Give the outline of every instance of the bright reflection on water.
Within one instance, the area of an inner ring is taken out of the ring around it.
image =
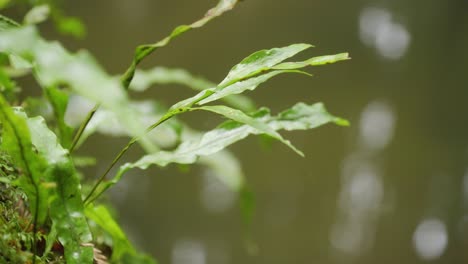
[[[419,224],[414,233],[413,238],[413,243],[416,251],[420,258],[427,260],[432,260],[437,258],[441,256],[444,252],[447,246],[448,242],[448,236],[445,224],[438,219],[425,219]]]
[[[330,235],[330,241],[333,247],[343,253],[353,255],[360,255],[369,249],[372,245],[375,233],[376,224],[379,214],[379,207],[381,207],[384,193],[383,186],[379,173],[375,169],[361,161],[348,160],[343,169],[342,188],[339,199],[339,216],[332,228]]]
[[[467,169],[464,176],[463,181],[462,191],[463,193],[464,199],[464,203],[467,204],[468,204],[468,169]]]
[[[173,247],[172,252],[172,264],[206,264],[206,254],[204,245],[200,241],[188,239],[177,240]]]
[[[381,56],[387,59],[398,60],[404,55],[408,48],[411,40],[411,36],[405,26],[394,21],[392,15],[388,10],[380,8],[364,8],[361,13],[359,19],[360,38],[363,43],[370,47],[374,47]]]
[[[202,187],[200,195],[201,203],[205,209],[211,212],[218,213],[223,212],[227,210],[232,207],[236,199],[236,193],[231,189],[224,183],[218,178],[214,176],[212,171],[207,171],[203,176]]]
[[[330,241],[333,248],[347,255],[354,256],[358,256],[371,249],[373,242],[381,209],[384,203],[384,187],[380,170],[379,165],[375,160],[383,149],[388,145],[394,135],[395,115],[390,105],[379,101],[369,102],[362,112],[359,123],[359,144],[353,152],[345,159],[342,169],[342,177],[341,181],[342,185],[338,201],[338,217],[330,233]]]
[[[369,149],[376,150],[384,148],[390,141],[393,137],[395,122],[395,116],[391,107],[387,103],[375,101],[367,105],[367,106],[361,115],[360,128],[360,140],[365,147]]]

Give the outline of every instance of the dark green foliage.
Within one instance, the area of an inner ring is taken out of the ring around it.
[[[33,234],[25,230],[31,217],[27,214],[26,204],[26,195],[11,183],[18,178],[19,173],[12,162],[10,157],[5,152],[0,152],[0,263],[24,263],[33,256],[29,251],[33,239]],[[23,247],[28,250],[22,250]]]
[[[284,47],[258,51],[248,56],[230,70],[224,80],[217,84],[191,74],[184,70],[159,67],[147,71],[137,70],[137,66],[144,58],[182,34],[203,25],[234,7],[238,0],[220,0],[217,6],[208,11],[203,18],[191,24],[176,27],[169,36],[155,43],[137,47],[131,65],[119,79],[109,75],[86,50],[73,54],[57,42],[46,41],[39,33],[35,25],[50,17],[56,22],[59,30],[79,36],[84,35],[84,28],[79,20],[65,16],[53,1],[23,1],[35,6],[25,15],[22,25],[0,15],[0,138],[1,142],[0,157],[0,262],[15,263],[106,263],[107,259],[113,263],[156,263],[153,259],[135,249],[113,216],[111,208],[99,199],[102,194],[120,180],[126,171],[133,168],[145,169],[153,165],[164,167],[172,163],[183,165],[198,163],[212,170],[224,183],[238,193],[243,216],[248,225],[254,209],[253,193],[249,189],[238,161],[226,148],[250,135],[264,135],[281,142],[301,156],[302,152],[279,133],[283,130],[299,130],[312,129],[328,123],[348,125],[347,121],[329,114],[321,103],[310,104],[298,103],[276,115],[271,115],[268,108],[256,108],[254,102],[242,93],[256,89],[276,75],[287,73],[309,74],[301,70],[307,66],[317,66],[349,59],[347,53],[315,57],[302,61],[284,62],[313,45],[295,44]],[[98,180],[84,176],[83,181],[75,166],[99,163],[99,157],[78,157],[72,152],[86,142],[86,138],[93,133],[102,133],[109,136],[126,136],[129,140]],[[131,100],[127,90],[144,91],[152,84],[175,83],[184,85],[198,92],[194,96],[175,103],[167,110],[155,100],[139,101]],[[210,131],[196,131],[177,119],[178,115],[198,110],[207,111],[228,119]],[[16,95],[19,91],[14,79],[31,73],[44,93],[41,98],[29,98],[18,103]],[[65,116],[71,96],[83,98],[94,104],[94,108],[82,117],[82,123],[68,122]],[[134,143],[139,143],[146,152],[138,161],[125,163],[111,180],[106,176]],[[50,109],[52,114],[44,114],[44,109]],[[207,105],[217,100],[217,105]]]

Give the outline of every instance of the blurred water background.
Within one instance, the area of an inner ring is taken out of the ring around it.
[[[175,167],[131,172],[111,193],[121,221],[132,240],[140,247],[167,264],[356,263],[364,264],[377,263],[468,263],[468,37],[468,0],[437,1],[307,0],[284,1],[262,0],[245,0],[235,9],[204,27],[184,35],[149,57],[143,64],[143,68],[159,65],[184,68],[218,83],[231,67],[253,51],[303,42],[314,44],[315,48],[304,52],[309,56],[338,53],[348,51],[353,59],[343,63],[308,69],[315,76],[280,76],[249,94],[261,106],[270,106],[274,113],[291,106],[297,101],[325,103],[330,112],[349,119],[352,125],[349,129],[330,125],[311,131],[284,134],[307,155],[302,159],[281,144],[266,146],[254,136],[230,148],[241,161],[249,184],[257,197],[251,237],[258,247],[254,255],[246,250],[246,238],[236,196],[201,167],[192,167],[187,174]],[[69,49],[88,48],[110,73],[119,74],[130,64],[134,48],[139,44],[153,42],[164,37],[177,25],[194,21],[215,4],[216,0],[98,0],[64,1],[67,14],[82,17],[88,28],[88,38],[78,41],[57,35],[50,27],[43,28],[49,38],[62,38]],[[102,166],[90,171],[98,175],[127,140],[93,136],[81,151],[97,153]],[[169,105],[194,93],[180,86],[157,86],[143,95],[133,94],[137,98],[154,97]],[[200,129],[210,129],[221,120],[210,115],[191,115],[181,119]],[[142,151],[135,149],[125,159],[134,160]]]

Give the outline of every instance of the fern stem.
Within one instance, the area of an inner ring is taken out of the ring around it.
[[[88,112],[88,113],[85,120],[84,121],[80,126],[79,129],[75,135],[75,137],[74,137],[71,145],[69,150],[70,154],[72,153],[76,146],[79,141],[79,140],[87,126],[100,106],[100,104],[96,104],[90,112]]]
[[[100,192],[96,195],[93,198],[93,195],[96,191],[99,186],[105,179],[107,175],[110,171],[120,159],[128,150],[130,147],[140,139],[140,137],[133,137],[127,144],[117,155],[113,160],[106,170],[100,177],[94,185],[90,192],[85,198],[83,202],[86,205],[92,202],[100,196],[102,192]],[[157,127],[177,114],[172,112],[166,114],[158,120],[158,121],[147,128],[144,134],[148,133],[149,132]]]

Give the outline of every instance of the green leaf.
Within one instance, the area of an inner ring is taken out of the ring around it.
[[[13,54],[9,54],[8,56],[10,63],[11,67],[16,70],[29,70],[33,68],[33,65],[28,61],[19,56]]]
[[[70,35],[74,37],[81,38],[85,36],[86,34],[86,28],[85,26],[79,18],[67,16],[57,16],[59,17],[55,17],[55,20],[56,26],[59,32],[66,35]]]
[[[15,95],[18,91],[19,89],[16,85],[14,81],[10,78],[9,74],[5,73],[5,72],[1,67],[0,69],[0,93],[9,101],[14,101]]]
[[[7,17],[0,14],[0,32],[7,29],[18,27],[21,26],[18,23],[11,19]]]
[[[27,24],[36,24],[40,23],[44,21],[48,18],[50,13],[50,9],[48,5],[44,4],[45,5],[39,5],[34,7],[25,15],[24,19],[24,23]]]
[[[200,19],[189,25],[182,25],[177,27],[172,31],[170,35],[163,39],[157,42],[152,44],[142,45],[137,47],[135,52],[133,61],[131,65],[127,70],[122,78],[122,82],[124,87],[128,88],[134,76],[136,68],[141,61],[147,56],[159,48],[165,46],[170,43],[170,41],[183,33],[188,31],[192,29],[201,27],[214,18],[219,16],[228,11],[232,9],[239,0],[220,0],[216,6],[208,11],[203,18]]]
[[[318,66],[322,65],[329,64],[345,60],[349,60],[350,58],[348,53],[341,53],[339,54],[331,55],[327,55],[315,57],[309,59],[301,62],[285,62],[277,65],[273,67],[273,69],[284,70],[295,69],[302,68],[308,66]]]
[[[123,255],[127,253],[136,254],[136,252],[129,241],[117,222],[114,219],[106,207],[101,205],[97,206],[90,205],[86,207],[85,212],[87,217],[93,221],[112,237],[113,244],[112,251],[112,261],[120,260]]]
[[[130,87],[131,90],[136,91],[144,91],[154,84],[180,84],[197,91],[201,91],[216,86],[216,84],[203,78],[192,75],[188,71],[181,69],[174,69],[162,67],[156,67],[147,71],[137,70],[134,79]],[[235,95],[222,98],[227,104],[245,111],[252,111],[256,108],[254,102],[248,97],[241,95]]]
[[[5,8],[11,1],[12,0],[0,0],[0,9]]]
[[[212,93],[200,100],[195,101],[198,105],[202,105],[229,96],[242,93],[247,90],[253,90],[257,88],[261,84],[267,81],[271,78],[279,74],[290,72],[305,73],[300,71],[284,70],[280,70],[276,71],[272,71],[264,74],[257,77],[250,78],[245,80],[234,83],[225,87],[219,86],[212,90]]]
[[[31,213],[34,218],[34,227],[36,228],[44,222],[47,214],[47,190],[40,184],[46,181],[44,175],[46,168],[46,163],[44,159],[35,153],[31,139],[31,134],[29,129],[25,120],[15,114],[9,105],[5,102],[4,98],[0,94],[0,118],[3,127],[2,140],[2,149],[6,151],[14,160],[18,167],[22,169],[24,176],[19,178],[18,184],[25,192],[28,198]]]
[[[27,123],[32,136],[32,141],[39,154],[47,161],[48,168],[45,174],[48,180],[55,182],[55,188],[50,188],[50,216],[56,228],[58,238],[64,247],[66,262],[72,264],[93,263],[93,248],[89,244],[92,240],[92,236],[88,226],[84,211],[81,195],[81,189],[80,182],[75,170],[66,150],[60,145],[56,136],[47,126],[44,119],[41,117],[27,118]]]
[[[163,167],[171,163],[188,164],[195,163],[199,157],[212,155],[222,150],[232,144],[247,137],[249,134],[261,134],[265,132],[250,125],[245,125],[236,121],[227,121],[217,128],[206,133],[202,136],[195,139],[184,141],[175,151],[161,151],[151,154],[145,156],[133,163],[126,163],[121,167],[112,182],[116,182],[121,178],[124,173],[133,168],[145,169],[152,165],[157,165]],[[297,130],[312,129],[330,122],[340,125],[347,125],[347,121],[329,114],[321,103],[310,105],[299,103],[276,116],[271,116],[268,109],[264,108],[250,117],[259,122],[266,123],[270,129],[275,131],[283,129],[288,130]],[[246,121],[242,115],[237,119]]]
[[[258,51],[252,54],[233,67],[225,79],[220,84],[215,87],[206,89],[192,97],[177,103],[170,108],[176,113],[176,109],[181,109],[197,105],[201,105],[221,99],[228,98],[228,96],[238,95],[248,90],[254,90],[260,85],[276,75],[283,73],[297,73],[310,74],[297,70],[307,66],[314,66],[327,64],[349,59],[348,53],[344,53],[333,55],[314,57],[302,62],[281,62],[312,46],[308,44],[294,44],[289,46],[281,48],[275,48],[268,50],[264,50]]]
[[[114,112],[131,132],[134,137],[142,137],[141,144],[149,151],[153,151],[157,149],[144,135],[145,128],[135,117],[137,114],[132,107],[125,91],[118,80],[108,75],[86,51],[81,51],[76,54],[72,54],[67,51],[60,45],[54,42],[47,42],[39,37],[36,29],[32,27],[25,27],[15,30],[8,30],[0,32],[0,51],[10,53],[33,60],[38,81],[44,87],[51,87],[66,84],[78,94],[93,101]]]
[[[280,113],[277,117],[273,118],[268,116],[269,115],[263,117],[262,120],[266,120],[268,122],[269,126],[276,130],[280,130],[282,129],[290,131],[297,130],[303,130],[312,129],[330,122],[334,123],[341,126],[349,126],[349,122],[342,118],[336,117],[332,115],[327,111],[322,103],[317,103],[312,105],[308,105],[304,103],[298,103],[291,108]]]
[[[131,264],[135,264],[139,263],[144,264],[156,264],[155,260],[147,256],[136,251],[119,225],[106,207],[101,205],[96,206],[92,205],[86,207],[85,212],[87,217],[93,221],[101,228],[112,237],[112,254],[111,259],[113,263]]]
[[[256,129],[260,132],[272,137],[273,138],[278,140],[286,145],[296,152],[299,156],[304,156],[304,154],[290,143],[288,140],[286,140],[278,133],[266,123],[258,119],[253,118],[247,115],[241,111],[236,109],[230,108],[226,106],[220,105],[216,106],[205,106],[192,109],[197,109],[204,110],[216,113],[224,116],[239,123],[248,125]]]
[[[169,110],[168,115],[175,115],[186,110],[202,100],[206,98],[207,98],[215,93],[216,88],[209,88],[200,92],[194,96],[183,100],[178,102],[172,106],[171,106]]]
[[[275,48],[268,50],[261,50],[254,53],[250,55],[244,59],[238,64],[233,67],[230,71],[226,77],[217,87],[225,87],[239,81],[253,76],[264,71],[270,70],[274,66],[288,58],[289,58],[306,49],[313,46],[309,44],[293,44],[287,47],[279,48]]]
[[[46,95],[52,107],[54,114],[58,127],[61,145],[67,148],[70,146],[73,134],[73,129],[65,123],[65,111],[66,113],[69,97],[68,99],[68,94],[60,90],[55,87],[50,87],[45,89]]]

